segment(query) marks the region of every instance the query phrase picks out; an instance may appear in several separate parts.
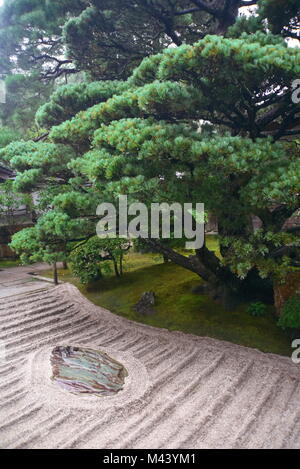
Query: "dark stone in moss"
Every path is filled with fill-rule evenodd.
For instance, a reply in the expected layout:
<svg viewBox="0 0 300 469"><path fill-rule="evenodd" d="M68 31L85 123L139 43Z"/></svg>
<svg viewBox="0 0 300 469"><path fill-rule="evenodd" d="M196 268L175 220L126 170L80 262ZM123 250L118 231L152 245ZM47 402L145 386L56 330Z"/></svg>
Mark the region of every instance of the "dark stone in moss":
<svg viewBox="0 0 300 469"><path fill-rule="evenodd" d="M191 291L194 294L203 295L208 294L207 291L207 287L204 285L198 285L194 287L193 287Z"/></svg>
<svg viewBox="0 0 300 469"><path fill-rule="evenodd" d="M144 292L141 297L141 298L138 302L134 307L134 310L141 315L148 316L146 315L151 315L155 314L155 311L153 307L155 304L155 293L151 291L147 292Z"/></svg>

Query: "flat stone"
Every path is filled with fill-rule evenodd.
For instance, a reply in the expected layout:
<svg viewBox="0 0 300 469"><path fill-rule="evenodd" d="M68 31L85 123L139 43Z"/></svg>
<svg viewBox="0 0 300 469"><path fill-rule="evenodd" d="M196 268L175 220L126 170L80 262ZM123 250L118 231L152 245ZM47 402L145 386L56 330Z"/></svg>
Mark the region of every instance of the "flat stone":
<svg viewBox="0 0 300 469"><path fill-rule="evenodd" d="M86 348L67 346L58 346L53 349L50 359L53 373L52 380L60 387L70 392L77 394L87 394L101 396L109 396L114 395L124 388L125 379L128 374L124 366L102 351Z"/></svg>

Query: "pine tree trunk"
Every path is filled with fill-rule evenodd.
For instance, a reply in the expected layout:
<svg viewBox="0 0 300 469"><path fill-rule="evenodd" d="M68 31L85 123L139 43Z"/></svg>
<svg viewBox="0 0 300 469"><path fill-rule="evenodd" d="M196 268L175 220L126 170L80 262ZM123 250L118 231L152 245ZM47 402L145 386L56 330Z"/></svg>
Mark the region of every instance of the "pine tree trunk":
<svg viewBox="0 0 300 469"><path fill-rule="evenodd" d="M169 258L165 255L163 255L163 257L164 263L168 263L169 262Z"/></svg>
<svg viewBox="0 0 300 469"><path fill-rule="evenodd" d="M228 267L224 266L213 252L204 247L197 251L195 256L186 257L166 246L161 244L156 240L149 239L145 241L151 248L164 255L173 262L197 274L200 278L206 282L206 288L207 292L213 299L218 301L224 305L226 309L234 309L239 303L247 301L261 301L273 303L273 290L272 285L268 280L264 280L260 278L257 271L254 268L243 281L237 277Z"/></svg>

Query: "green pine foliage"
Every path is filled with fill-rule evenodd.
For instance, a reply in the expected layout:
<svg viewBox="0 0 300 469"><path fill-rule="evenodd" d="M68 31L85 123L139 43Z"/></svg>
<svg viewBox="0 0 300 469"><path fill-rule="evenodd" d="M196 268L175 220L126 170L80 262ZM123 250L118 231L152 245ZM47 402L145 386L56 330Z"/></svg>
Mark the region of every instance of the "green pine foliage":
<svg viewBox="0 0 300 469"><path fill-rule="evenodd" d="M149 11L142 8L136 10L121 8L127 14L117 21L115 14L120 2L111 2L111 9L103 11L99 2L94 1L64 26L64 36L70 57L78 67L100 74L102 80L63 86L54 92L50 100L37 112L37 123L50 129L46 141L32 142L14 142L0 151L0 159L10 165L17 173L15 188L19 191L41 193L40 204L43 209L36 226L29 233L28 244L22 234L16 234L12 244L16 250L30 257L33 249L47 257L59 255L61 259L72 243L79 243L95 235L96 205L102 202L116 202L120 194L128 194L129 201L158 202L205 202L206 210L218 216L221 258L208 249L201 250L190 257L178 256L173 259L214 284L226 283L235 292L255 273L271 282L276 278L284 279L291 266L299 265L299 232L287 230L285 223L299 208L299 146L294 128L300 118L300 105L291 101L292 82L300 77L300 49L288 46L276 29L266 28L252 19L239 22L225 36L209 34L199 41L187 26L183 17L179 22L183 45L162 49L171 42L165 38L145 52L146 36L137 44L132 44L134 31L140 32L149 18ZM115 35L130 51L102 53L112 37L104 28L110 23L116 26ZM261 219L261 228L254 232L252 222L253 215ZM95 34L95 24L99 21L99 35ZM138 44L142 53L133 55ZM125 24L134 26L132 30L125 30ZM271 2L261 2L262 7L270 6ZM165 254L165 245L156 248ZM288 15L289 23L293 21L290 10ZM202 21L199 11L194 18ZM137 25L137 12L141 18Z"/></svg>
<svg viewBox="0 0 300 469"><path fill-rule="evenodd" d="M98 103L107 101L111 97L122 92L126 88L126 84L124 82L116 81L105 81L101 82L83 83L72 84L61 86L51 95L51 100L44 105L40 107L36 115L36 120L38 125L50 128L72 118L74 116L81 111L89 108Z"/></svg>

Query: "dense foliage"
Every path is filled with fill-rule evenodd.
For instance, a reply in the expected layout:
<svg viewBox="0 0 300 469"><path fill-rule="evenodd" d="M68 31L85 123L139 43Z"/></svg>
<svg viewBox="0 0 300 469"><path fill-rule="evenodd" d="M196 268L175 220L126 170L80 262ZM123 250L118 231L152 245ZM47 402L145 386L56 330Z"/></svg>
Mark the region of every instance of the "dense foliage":
<svg viewBox="0 0 300 469"><path fill-rule="evenodd" d="M107 1L99 0L4 0L4 4L0 9L0 76L5 78L8 92L8 105L0 110L0 116L5 125L11 125L23 131L33 124L33 116L40 104L48 100L53 87L74 78L75 82L91 79L96 80L104 80L126 79L145 57L149 57L170 46L193 43L208 34L226 34L235 23L240 7L260 5L259 15L246 22L243 18L235 27L235 31L262 29L266 20L273 33L292 38L298 38L299 8L297 0L282 1L266 0L255 1L239 0L112 0Z"/></svg>
<svg viewBox="0 0 300 469"><path fill-rule="evenodd" d="M266 314L266 306L264 303L260 302L254 302L256 303L251 303L248 308L247 311L251 316L256 317L264 317Z"/></svg>
<svg viewBox="0 0 300 469"><path fill-rule="evenodd" d="M83 242L95 236L96 206L102 202L116 202L121 194L129 195L129 202L139 200L148 205L152 202L204 202L207 210L218 217L222 259L205 247L186 257L161 240L148 240L149 246L180 265L198 274L214 287L217 296L240 293L259 299L276 278L284 279L291 265L300 265L298 231L287 229L286 222L299 208L299 144L297 140L300 106L291 99L293 81L300 77L300 49L289 47L282 36L293 37L298 24L298 7L291 2L279 26L271 0L260 2L259 16L234 22L241 2L231 1L231 7L219 15L221 2L191 2L151 2L155 7L150 13L147 2L123 2L124 15L117 21L116 12L119 2L110 2L110 9L103 10L105 2L90 2L78 17L70 19L64 26L64 35L69 54L77 67L89 72L93 76L125 80L72 84L59 88L37 114L37 123L50 129L48 139L40 142L13 142L0 152L0 158L17 172L15 187L19 191L40 193L41 215L36 226L28 234L28 243L23 233L14 236L13 246L17 251L37 252L63 259L68 243ZM168 31L164 19L169 18L167 3L178 20ZM157 38L147 53L146 25ZM253 216L259 217L261 228L253 231ZM199 27L207 16L207 31ZM207 33L211 28L212 32L226 33L226 37ZM164 11L163 19L156 14L157 10ZM134 47L142 48L140 55L134 52ZM171 43L179 47L161 48ZM268 28L261 20L268 17ZM131 50L120 51L120 45Z"/></svg>
<svg viewBox="0 0 300 469"><path fill-rule="evenodd" d="M129 243L121 239L102 239L95 236L87 241L77 246L72 252L69 258L73 274L78 278L82 284L87 284L100 278L103 273L111 272L112 268L113 268L115 275L118 277L123 274L123 261L124 255L130 247Z"/></svg>
<svg viewBox="0 0 300 469"><path fill-rule="evenodd" d="M240 0L212 0L208 1L196 0L90 0L5 0L0 12L0 73L10 73L12 68L37 73L44 79L50 79L72 74L85 70L97 79L113 79L127 77L143 58L154 54L171 44L193 43L208 33L221 33L234 23L240 6L258 3Z"/></svg>
<svg viewBox="0 0 300 469"><path fill-rule="evenodd" d="M279 326L284 329L300 329L300 299L299 295L294 295L288 298L283 307L282 314L278 322Z"/></svg>

